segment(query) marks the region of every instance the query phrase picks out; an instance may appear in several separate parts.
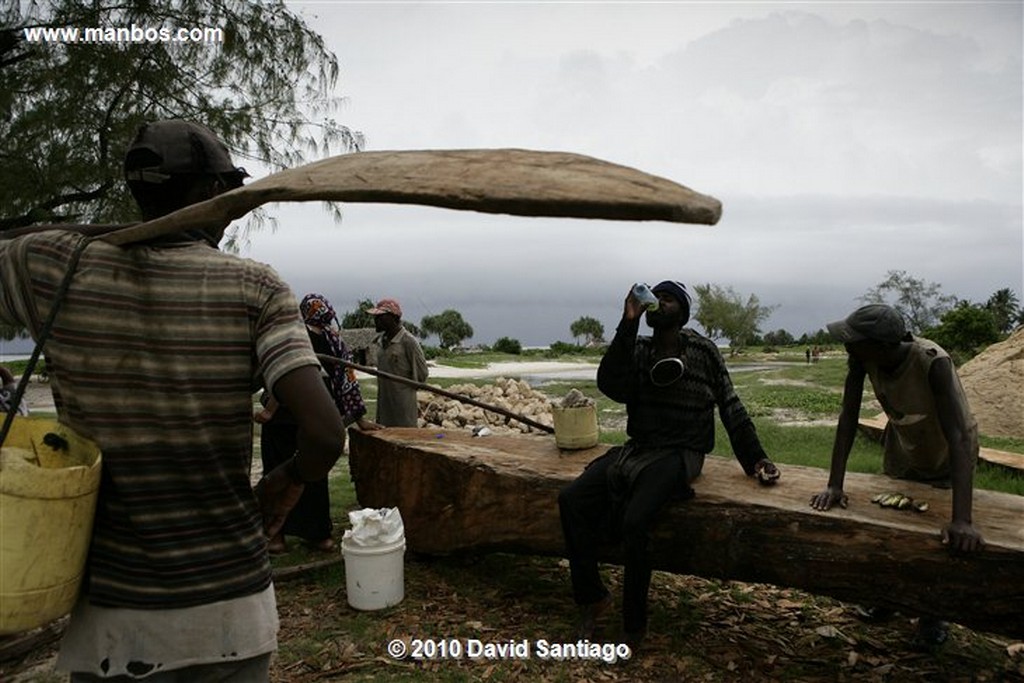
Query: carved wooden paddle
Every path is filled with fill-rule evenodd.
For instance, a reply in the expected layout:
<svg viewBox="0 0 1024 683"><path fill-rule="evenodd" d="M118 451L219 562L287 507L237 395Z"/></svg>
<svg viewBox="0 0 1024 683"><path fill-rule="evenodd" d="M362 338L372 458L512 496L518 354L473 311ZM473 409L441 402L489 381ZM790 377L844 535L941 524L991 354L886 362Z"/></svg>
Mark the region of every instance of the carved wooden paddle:
<svg viewBox="0 0 1024 683"><path fill-rule="evenodd" d="M654 220L715 225L721 214L721 202L672 181L628 167L577 154L515 149L481 149L361 152L341 155L273 174L235 190L148 222L113 231L102 238L112 243L126 244L186 230L227 223L268 202L321 200L325 201L415 204L511 215L592 218L619 220Z"/></svg>

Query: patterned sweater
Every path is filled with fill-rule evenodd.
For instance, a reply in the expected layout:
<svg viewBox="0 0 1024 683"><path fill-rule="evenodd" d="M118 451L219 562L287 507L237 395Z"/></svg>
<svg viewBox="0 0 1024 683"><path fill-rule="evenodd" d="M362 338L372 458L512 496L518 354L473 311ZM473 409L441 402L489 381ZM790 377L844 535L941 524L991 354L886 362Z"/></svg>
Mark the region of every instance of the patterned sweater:
<svg viewBox="0 0 1024 683"><path fill-rule="evenodd" d="M747 475L753 474L755 463L766 456L745 408L735 392L723 358L712 341L687 328L680 330L681 358L685 369L680 380L666 387L655 386L649 377L652 360L652 341L650 337L638 336L639 320L622 321L598 369L598 388L610 398L627 406L627 433L632 441L643 446L676 446L701 453L711 453L715 442L714 412L716 405L737 458Z"/></svg>

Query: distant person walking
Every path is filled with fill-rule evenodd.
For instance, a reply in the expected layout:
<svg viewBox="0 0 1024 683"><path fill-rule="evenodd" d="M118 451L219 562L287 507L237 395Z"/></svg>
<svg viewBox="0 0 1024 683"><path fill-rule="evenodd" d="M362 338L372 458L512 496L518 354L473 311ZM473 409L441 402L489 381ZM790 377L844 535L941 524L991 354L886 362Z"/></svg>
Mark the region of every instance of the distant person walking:
<svg viewBox="0 0 1024 683"><path fill-rule="evenodd" d="M419 382L424 382L428 376L428 369L425 357L419 343L401 323L402 309L395 299L382 299L374 307L366 310L375 318L375 328L379 334L376 340L378 346L377 367L380 371L407 378ZM376 423L389 427L416 427L418 423L418 407L415 388L380 376L378 380L377 410Z"/></svg>

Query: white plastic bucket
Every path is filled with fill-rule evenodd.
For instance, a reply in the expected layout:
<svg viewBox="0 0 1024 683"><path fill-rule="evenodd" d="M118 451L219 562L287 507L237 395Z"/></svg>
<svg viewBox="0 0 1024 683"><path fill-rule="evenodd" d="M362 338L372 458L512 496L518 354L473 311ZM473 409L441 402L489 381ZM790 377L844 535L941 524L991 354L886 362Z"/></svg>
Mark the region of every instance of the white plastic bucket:
<svg viewBox="0 0 1024 683"><path fill-rule="evenodd" d="M404 537L392 543L373 546L361 546L342 541L341 550L345 565L347 600L352 607L358 610L369 611L383 609L400 603L404 597L404 561L405 541Z"/></svg>

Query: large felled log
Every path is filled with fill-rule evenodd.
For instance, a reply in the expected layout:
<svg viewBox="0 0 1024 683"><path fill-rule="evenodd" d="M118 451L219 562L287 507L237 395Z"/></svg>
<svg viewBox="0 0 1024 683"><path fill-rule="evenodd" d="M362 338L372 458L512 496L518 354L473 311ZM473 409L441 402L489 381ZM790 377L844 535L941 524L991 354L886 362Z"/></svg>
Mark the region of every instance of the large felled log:
<svg viewBox="0 0 1024 683"><path fill-rule="evenodd" d="M707 577L776 584L852 601L890 606L914 614L932 614L976 629L1024 637L1024 497L976 490L974 521L988 542L984 552L973 557L951 557L938 541L939 530L950 516L950 492L881 476L848 473L846 488L851 500L849 509L818 512L809 507L808 500L825 486L825 470L785 465L779 485L765 489L746 476L734 460L709 455L703 475L695 483L697 498L670 506L654 532L653 557L657 569ZM411 551L434 554L499 550L558 556L565 554L556 503L558 491L607 447L560 453L550 436L493 436L476 438L466 433L421 429L388 429L370 433L352 432L350 465L360 505L371 507L398 507L404 520L407 545ZM869 501L877 493L898 491L931 504L925 513L880 508ZM603 557L616 562L616 548L608 547Z"/></svg>

